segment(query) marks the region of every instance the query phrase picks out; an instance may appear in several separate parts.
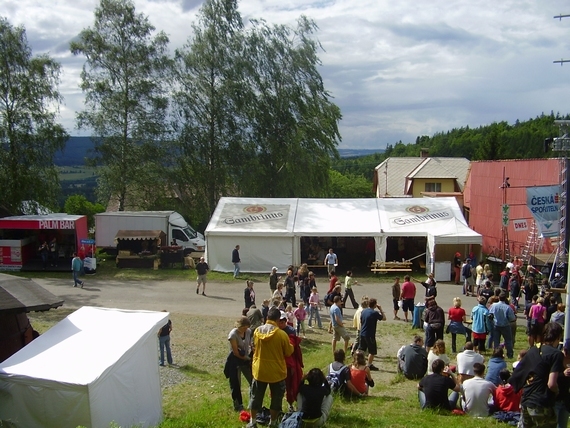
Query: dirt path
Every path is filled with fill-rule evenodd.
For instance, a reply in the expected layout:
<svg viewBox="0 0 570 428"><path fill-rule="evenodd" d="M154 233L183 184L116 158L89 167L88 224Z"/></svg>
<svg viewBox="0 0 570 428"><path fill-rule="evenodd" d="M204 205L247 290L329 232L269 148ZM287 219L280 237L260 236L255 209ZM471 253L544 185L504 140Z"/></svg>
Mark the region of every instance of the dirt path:
<svg viewBox="0 0 570 428"><path fill-rule="evenodd" d="M225 283L216 282L208 283L206 289L206 296L197 295L194 277L186 281L155 281L99 280L96 276L84 278L86 284L83 289L72 287L71 274L69 282L58 279L33 279L53 294L65 299L64 308L78 308L82 306L92 306L139 310L152 310L157 311L165 309L171 312L199 315L212 315L233 318L240 313L244 305L243 292L245 288L245 281L237 280ZM384 282L380 276L377 282L372 279L365 279L354 288L357 301L364 295L377 298L379 303L388 315L388 322L402 322L393 321L391 287L391 283ZM460 286L448 283L439 283L438 288L438 302L446 312L452 305L452 299L457 296L462 297L463 306L468 314L476 303L475 298L462 296ZM269 283L256 283L254 287L258 306L264 298L270 298ZM320 294L323 298L328 288L328 282L317 279ZM421 300L425 290L419 284L417 288L416 301ZM345 311L346 315L352 317L354 311L349 304ZM519 324L523 325L521 318L519 313Z"/></svg>

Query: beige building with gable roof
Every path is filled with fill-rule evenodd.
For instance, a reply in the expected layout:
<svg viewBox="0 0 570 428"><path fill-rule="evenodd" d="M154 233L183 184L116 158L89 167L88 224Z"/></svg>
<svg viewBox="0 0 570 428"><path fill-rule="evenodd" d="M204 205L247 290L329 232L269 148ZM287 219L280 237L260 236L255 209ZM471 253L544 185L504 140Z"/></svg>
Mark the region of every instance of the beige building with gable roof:
<svg viewBox="0 0 570 428"><path fill-rule="evenodd" d="M441 196L455 196L462 207L462 195L469 171L470 161L465 158L425 157L391 157L384 161L375 168L374 185L376 197L381 198L407 198L428 196L432 197Z"/></svg>

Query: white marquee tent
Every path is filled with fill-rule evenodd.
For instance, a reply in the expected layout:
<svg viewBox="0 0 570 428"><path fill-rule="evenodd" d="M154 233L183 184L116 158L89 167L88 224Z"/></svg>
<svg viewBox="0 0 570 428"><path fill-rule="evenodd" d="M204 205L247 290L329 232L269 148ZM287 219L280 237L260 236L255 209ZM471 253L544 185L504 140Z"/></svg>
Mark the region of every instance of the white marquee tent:
<svg viewBox="0 0 570 428"><path fill-rule="evenodd" d="M221 198L206 230L206 256L211 270L232 272L231 251L239 243L242 270L250 272L267 272L274 265L281 269L291 264L297 265L301 264L300 241L301 237L372 237L375 241L377 261L384 261L386 256L386 237L426 237L428 244L426 250L428 259L438 260L435 255L437 245L481 245L483 237L468 227L455 198L451 197L433 198L410 198L392 199L382 198L360 199L291 199L235 198Z"/></svg>
<svg viewBox="0 0 570 428"><path fill-rule="evenodd" d="M162 419L162 400L159 377L157 332L167 321L169 314L165 312L133 311L90 307L83 307L73 313L35 340L0 364L0 421L10 421L15 427L106 427L113 421L122 426L155 427Z"/></svg>

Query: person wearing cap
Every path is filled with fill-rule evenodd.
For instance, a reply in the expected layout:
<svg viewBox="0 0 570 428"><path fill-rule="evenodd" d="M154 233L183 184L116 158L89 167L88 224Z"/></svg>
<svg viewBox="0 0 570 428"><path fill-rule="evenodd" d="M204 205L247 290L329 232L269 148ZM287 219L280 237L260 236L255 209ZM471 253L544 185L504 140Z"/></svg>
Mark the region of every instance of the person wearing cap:
<svg viewBox="0 0 570 428"><path fill-rule="evenodd" d="M269 276L269 286L271 291L271 295L273 295L277 289L277 285L280 279L280 278L277 272L278 268L274 266Z"/></svg>
<svg viewBox="0 0 570 428"><path fill-rule="evenodd" d="M199 294L200 287L201 283L203 286L202 291L202 295L205 296L205 289L207 281L207 274L209 270L209 266L205 261L204 257L201 257L196 267L197 277L197 283L196 294Z"/></svg>
<svg viewBox="0 0 570 428"><path fill-rule="evenodd" d="M263 401L267 387L269 386L271 393L270 415L271 414L270 426L277 426L279 415L282 409L282 403L285 392L285 380L287 376L287 368L285 358L293 354L294 349L289 340L287 333L279 327L280 320L286 320L286 314L275 307L271 307L268 312L266 323L255 330L253 338L254 352L252 363L252 371L253 379L251 387L251 400L250 404L251 416L251 421L247 426L251 428L256 427L256 415L262 409Z"/></svg>

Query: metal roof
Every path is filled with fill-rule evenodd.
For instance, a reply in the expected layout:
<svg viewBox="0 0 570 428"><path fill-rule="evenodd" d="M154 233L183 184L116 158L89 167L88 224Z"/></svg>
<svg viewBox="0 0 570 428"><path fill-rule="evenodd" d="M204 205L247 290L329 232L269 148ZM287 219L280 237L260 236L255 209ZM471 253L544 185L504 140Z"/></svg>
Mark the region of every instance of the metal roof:
<svg viewBox="0 0 570 428"><path fill-rule="evenodd" d="M463 158L429 157L425 158L417 157L392 157L387 159L375 168L377 172L378 184L377 196L382 197L406 197L410 196L406 191L408 181L416 178L455 179L460 190L463 191L468 175L470 160Z"/></svg>

